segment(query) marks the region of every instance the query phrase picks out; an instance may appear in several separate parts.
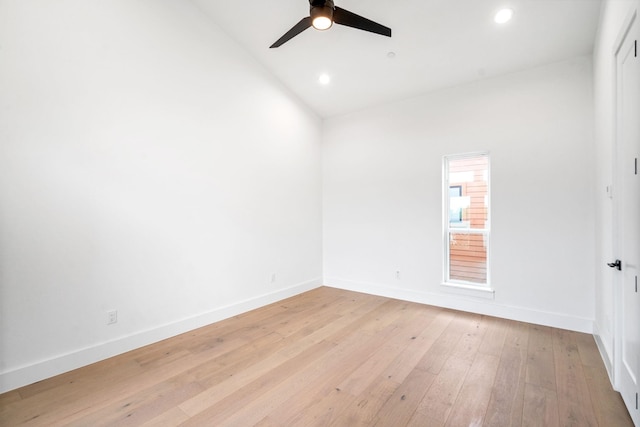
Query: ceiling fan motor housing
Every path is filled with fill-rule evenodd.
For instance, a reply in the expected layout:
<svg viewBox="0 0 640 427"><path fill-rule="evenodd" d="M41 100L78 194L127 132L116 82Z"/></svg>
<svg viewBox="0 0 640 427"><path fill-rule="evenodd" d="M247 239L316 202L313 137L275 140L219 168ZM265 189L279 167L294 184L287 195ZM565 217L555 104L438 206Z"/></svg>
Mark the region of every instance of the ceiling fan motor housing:
<svg viewBox="0 0 640 427"><path fill-rule="evenodd" d="M309 0L309 2L312 7L317 6L325 6L333 8L334 6L334 1L332 0Z"/></svg>
<svg viewBox="0 0 640 427"><path fill-rule="evenodd" d="M332 21L333 21L333 13L335 8L333 0L310 0L310 16L312 20L318 17L325 17Z"/></svg>

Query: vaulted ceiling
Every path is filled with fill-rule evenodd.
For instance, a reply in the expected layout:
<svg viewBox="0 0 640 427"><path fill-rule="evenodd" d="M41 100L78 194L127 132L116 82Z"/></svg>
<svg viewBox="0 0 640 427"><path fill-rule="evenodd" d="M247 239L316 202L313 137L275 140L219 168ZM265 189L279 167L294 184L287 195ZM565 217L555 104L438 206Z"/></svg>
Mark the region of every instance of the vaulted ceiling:
<svg viewBox="0 0 640 427"><path fill-rule="evenodd" d="M279 79L306 104L322 117L329 117L443 88L462 84L592 53L600 9L600 0L335 0L336 5L392 28L393 36L389 38L335 24L328 31L307 30L277 49L268 47L309 12L309 0L270 0L265 2L226 0L192 0L218 25ZM514 10L514 17L505 24L494 23L495 12L506 7ZM325 72L331 79L330 84L322 85L317 79Z"/></svg>

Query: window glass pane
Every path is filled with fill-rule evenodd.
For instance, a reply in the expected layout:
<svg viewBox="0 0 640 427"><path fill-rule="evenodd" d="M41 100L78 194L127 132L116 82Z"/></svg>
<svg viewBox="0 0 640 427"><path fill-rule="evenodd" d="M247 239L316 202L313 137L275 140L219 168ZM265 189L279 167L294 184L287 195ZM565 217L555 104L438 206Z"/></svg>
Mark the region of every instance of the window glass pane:
<svg viewBox="0 0 640 427"><path fill-rule="evenodd" d="M462 210L458 203L457 203L460 198L462 194L461 186L449 186L449 195L450 199L449 208L449 220L452 226L456 226L457 224L462 222Z"/></svg>
<svg viewBox="0 0 640 427"><path fill-rule="evenodd" d="M475 156L449 159L448 167L450 227L457 228L486 229L488 216L487 196L488 192L487 180L488 176L488 156Z"/></svg>
<svg viewBox="0 0 640 427"><path fill-rule="evenodd" d="M487 283L487 256L486 237L483 233L477 234L460 233L452 232L449 235L449 279L483 284Z"/></svg>

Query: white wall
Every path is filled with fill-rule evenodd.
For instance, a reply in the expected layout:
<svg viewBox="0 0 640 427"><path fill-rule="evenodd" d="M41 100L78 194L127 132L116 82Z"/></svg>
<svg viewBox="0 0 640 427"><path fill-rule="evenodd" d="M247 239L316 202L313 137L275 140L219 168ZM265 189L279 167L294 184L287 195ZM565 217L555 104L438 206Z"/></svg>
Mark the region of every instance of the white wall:
<svg viewBox="0 0 640 427"><path fill-rule="evenodd" d="M111 0L107 2L28 0L0 1L0 392L292 295L321 284L321 232L320 121L189 2L173 0ZM118 309L118 324L106 326L106 311Z"/></svg>
<svg viewBox="0 0 640 427"><path fill-rule="evenodd" d="M593 61L594 73L595 127L596 154L597 158L595 191L596 195L596 308L594 332L606 365L610 373L613 360L614 326L614 304L613 271L604 264L616 259L612 245L612 214L612 200L607 196L606 187L613 183L613 163L615 72L614 48L624 22L629 17L636 0L606 0L602 5L598 34L596 38Z"/></svg>
<svg viewBox="0 0 640 427"><path fill-rule="evenodd" d="M323 188L324 282L328 285L583 331L591 331L594 314L594 176L593 107L591 57L580 57L560 63L433 93L326 121L323 140ZM442 288L442 155L489 150L491 156L492 214L492 272L495 300L449 294Z"/></svg>

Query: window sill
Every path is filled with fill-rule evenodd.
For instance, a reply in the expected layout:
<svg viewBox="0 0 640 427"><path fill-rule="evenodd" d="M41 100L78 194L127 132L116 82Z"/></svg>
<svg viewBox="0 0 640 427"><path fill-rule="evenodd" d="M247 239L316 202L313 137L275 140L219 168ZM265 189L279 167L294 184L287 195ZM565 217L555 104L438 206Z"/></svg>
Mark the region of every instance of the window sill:
<svg viewBox="0 0 640 427"><path fill-rule="evenodd" d="M495 290L489 287L469 285L460 284L452 283L442 283L441 287L443 291L449 293L454 294L474 297L493 300L495 296Z"/></svg>

